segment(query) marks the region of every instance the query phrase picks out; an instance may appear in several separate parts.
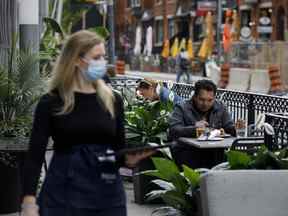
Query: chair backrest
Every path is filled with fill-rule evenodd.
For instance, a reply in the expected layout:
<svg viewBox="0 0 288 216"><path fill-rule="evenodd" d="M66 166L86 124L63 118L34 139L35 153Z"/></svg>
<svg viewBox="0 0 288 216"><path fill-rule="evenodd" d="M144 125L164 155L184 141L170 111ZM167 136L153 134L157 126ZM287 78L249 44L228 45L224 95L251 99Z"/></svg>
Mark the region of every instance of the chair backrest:
<svg viewBox="0 0 288 216"><path fill-rule="evenodd" d="M269 216L287 216L288 208L287 202L288 198L287 188L288 188L288 170L227 170L225 171L210 171L200 179L200 190L203 216Z"/></svg>
<svg viewBox="0 0 288 216"><path fill-rule="evenodd" d="M264 145L264 137L239 137L241 138L237 138L234 140L230 149L232 150L244 152L249 154L253 154L256 153L259 148L263 145Z"/></svg>

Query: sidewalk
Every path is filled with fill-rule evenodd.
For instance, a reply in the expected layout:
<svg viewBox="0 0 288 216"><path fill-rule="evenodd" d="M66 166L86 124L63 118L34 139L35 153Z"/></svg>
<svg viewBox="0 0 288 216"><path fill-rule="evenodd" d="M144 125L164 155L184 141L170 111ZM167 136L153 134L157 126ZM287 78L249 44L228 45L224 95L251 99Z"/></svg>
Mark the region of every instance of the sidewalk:
<svg viewBox="0 0 288 216"><path fill-rule="evenodd" d="M133 71L125 71L125 75L131 76L135 76L144 78L145 77L154 79L159 80L163 80L167 81L170 80L175 82L176 80L176 74L160 72L151 72ZM192 83L194 83L199 80L204 78L200 76L191 75L190 78L192 79Z"/></svg>
<svg viewBox="0 0 288 216"><path fill-rule="evenodd" d="M161 205L153 204L146 204L141 205L137 204L134 202L134 198L133 183L126 181L124 181L124 185L126 193L127 199L127 206L128 216L151 216L153 210L160 206Z"/></svg>

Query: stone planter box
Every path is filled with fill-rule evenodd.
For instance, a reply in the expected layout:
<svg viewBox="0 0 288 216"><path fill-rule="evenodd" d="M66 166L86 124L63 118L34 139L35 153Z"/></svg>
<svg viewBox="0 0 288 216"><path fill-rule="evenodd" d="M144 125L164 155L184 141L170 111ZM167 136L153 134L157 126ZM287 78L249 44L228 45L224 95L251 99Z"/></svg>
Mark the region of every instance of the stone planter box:
<svg viewBox="0 0 288 216"><path fill-rule="evenodd" d="M19 212L20 208L21 200L21 171L24 158L28 145L26 140L14 138L0 138L0 152L8 152L12 154L16 158L15 163L12 164L16 166L10 166L0 160L0 171L1 175L0 182L0 214L8 214L12 213Z"/></svg>
<svg viewBox="0 0 288 216"><path fill-rule="evenodd" d="M227 170L225 171L213 171L209 172L201 178L201 182L200 186L203 214L203 216L241 216L245 215L254 216L288 216L288 207L287 203L288 199L288 194L287 190L288 186L288 170Z"/></svg>

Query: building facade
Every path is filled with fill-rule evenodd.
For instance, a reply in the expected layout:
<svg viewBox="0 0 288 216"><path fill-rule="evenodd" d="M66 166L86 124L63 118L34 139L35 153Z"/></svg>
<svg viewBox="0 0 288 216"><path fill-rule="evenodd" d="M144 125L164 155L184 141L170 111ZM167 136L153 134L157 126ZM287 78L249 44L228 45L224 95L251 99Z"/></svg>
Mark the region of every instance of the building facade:
<svg viewBox="0 0 288 216"><path fill-rule="evenodd" d="M214 25L216 30L217 10L217 0L125 0L121 1L116 1L116 15L117 35L116 40L121 38L122 42L118 43L118 48L123 41L121 35L126 35L129 39L130 47L134 47L136 26L140 26L142 30L143 42L146 30L151 25L153 29L153 53L159 53L162 48L163 44L165 38L173 42L175 37L182 38L192 38L193 42L201 42L203 34L205 31L205 26L204 22L207 11L212 11L214 18ZM272 41L279 40L281 41L288 40L288 0L222 0L223 15L222 24L225 22L225 11L228 9L236 10L238 12L240 21L240 39L247 42L254 40L261 41Z"/></svg>

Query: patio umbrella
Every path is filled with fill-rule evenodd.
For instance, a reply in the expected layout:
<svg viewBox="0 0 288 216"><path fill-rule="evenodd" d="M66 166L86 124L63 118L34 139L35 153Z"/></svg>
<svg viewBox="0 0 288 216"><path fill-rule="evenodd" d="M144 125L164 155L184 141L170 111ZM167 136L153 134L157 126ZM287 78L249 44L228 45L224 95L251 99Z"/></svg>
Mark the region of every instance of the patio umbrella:
<svg viewBox="0 0 288 216"><path fill-rule="evenodd" d="M163 48L161 55L163 58L168 58L170 54L170 49L169 40L167 40L169 39L165 40Z"/></svg>
<svg viewBox="0 0 288 216"><path fill-rule="evenodd" d="M182 48L183 49L186 50L187 49L186 44L186 39L184 38L183 37L180 43L179 50L180 52Z"/></svg>
<svg viewBox="0 0 288 216"><path fill-rule="evenodd" d="M144 50L144 54L148 56L151 56L152 54L152 38L153 34L152 32L152 28L150 25L147 29L146 34L146 42Z"/></svg>
<svg viewBox="0 0 288 216"><path fill-rule="evenodd" d="M203 59L205 59L212 55L213 48L214 44L214 38L213 40L214 35L213 26L213 17L211 12L208 12L205 19L206 29L206 34L201 46L200 50L198 54L199 57Z"/></svg>
<svg viewBox="0 0 288 216"><path fill-rule="evenodd" d="M193 45L193 43L191 37L188 41L187 51L189 59L190 59L194 58Z"/></svg>
<svg viewBox="0 0 288 216"><path fill-rule="evenodd" d="M232 41L238 41L240 36L240 27L241 29L239 15L237 11L235 9L233 12L232 19L233 17L232 30Z"/></svg>
<svg viewBox="0 0 288 216"><path fill-rule="evenodd" d="M135 45L134 50L134 54L136 55L140 55L141 53L141 40L142 32L140 26L137 26L136 31Z"/></svg>
<svg viewBox="0 0 288 216"><path fill-rule="evenodd" d="M179 53L179 48L178 50L179 46L179 41L177 37L174 39L174 42L171 48L171 55L172 57L176 57Z"/></svg>
<svg viewBox="0 0 288 216"><path fill-rule="evenodd" d="M226 20L224 26L222 40L223 40L223 44L224 52L227 53L229 52L231 45L231 41L232 43L231 38L232 40L231 35L231 24L229 23L229 19L231 18L227 17L226 16Z"/></svg>

